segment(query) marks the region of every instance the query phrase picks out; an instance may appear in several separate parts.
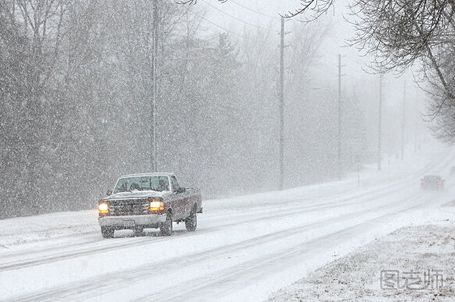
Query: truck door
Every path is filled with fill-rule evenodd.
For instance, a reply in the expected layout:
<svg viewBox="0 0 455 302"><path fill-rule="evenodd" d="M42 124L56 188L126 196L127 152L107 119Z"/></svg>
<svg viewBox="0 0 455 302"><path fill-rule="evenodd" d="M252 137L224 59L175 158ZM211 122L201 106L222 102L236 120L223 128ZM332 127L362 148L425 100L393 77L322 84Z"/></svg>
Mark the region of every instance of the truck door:
<svg viewBox="0 0 455 302"><path fill-rule="evenodd" d="M174 214L176 214L178 219L182 219L187 217L188 216L187 207L188 200L187 195L181 188L179 185L177 180L175 176L171 176L170 178L174 195L177 213Z"/></svg>

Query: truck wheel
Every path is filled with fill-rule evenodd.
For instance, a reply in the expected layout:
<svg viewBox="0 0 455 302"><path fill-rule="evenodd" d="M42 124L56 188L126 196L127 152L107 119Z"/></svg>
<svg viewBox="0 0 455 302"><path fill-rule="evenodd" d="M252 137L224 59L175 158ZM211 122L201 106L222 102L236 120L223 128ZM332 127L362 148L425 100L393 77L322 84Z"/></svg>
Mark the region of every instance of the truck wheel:
<svg viewBox="0 0 455 302"><path fill-rule="evenodd" d="M139 237L144 235L144 231L143 227L136 227L134 231L134 235L135 237Z"/></svg>
<svg viewBox="0 0 455 302"><path fill-rule="evenodd" d="M107 227L101 227L101 231L103 238L113 238L114 236L114 229Z"/></svg>
<svg viewBox="0 0 455 302"><path fill-rule="evenodd" d="M163 236L171 236L172 234L173 229L172 214L170 213L168 213L166 217L166 221L160 225L160 235Z"/></svg>
<svg viewBox="0 0 455 302"><path fill-rule="evenodd" d="M185 220L185 226L187 231L192 232L196 230L197 226L197 216L196 212L197 212L194 208L191 213L189 217Z"/></svg>

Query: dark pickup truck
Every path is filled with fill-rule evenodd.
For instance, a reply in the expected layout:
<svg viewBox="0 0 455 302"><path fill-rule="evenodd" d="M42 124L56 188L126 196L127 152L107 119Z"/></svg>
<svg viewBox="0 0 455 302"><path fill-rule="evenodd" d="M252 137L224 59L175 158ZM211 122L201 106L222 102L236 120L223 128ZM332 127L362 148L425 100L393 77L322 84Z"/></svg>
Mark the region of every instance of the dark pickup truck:
<svg viewBox="0 0 455 302"><path fill-rule="evenodd" d="M144 173L124 176L120 177L117 182L113 191L108 191L107 196L98 202L99 222L101 229L102 236L105 238L113 238L115 230L126 229L133 229L138 236L143 233L144 228L159 228L162 236L172 236L173 222L185 222L187 231L195 231L197 226L197 213L202 213L202 203L200 191L196 189L186 188L180 187L174 174L170 173Z"/></svg>

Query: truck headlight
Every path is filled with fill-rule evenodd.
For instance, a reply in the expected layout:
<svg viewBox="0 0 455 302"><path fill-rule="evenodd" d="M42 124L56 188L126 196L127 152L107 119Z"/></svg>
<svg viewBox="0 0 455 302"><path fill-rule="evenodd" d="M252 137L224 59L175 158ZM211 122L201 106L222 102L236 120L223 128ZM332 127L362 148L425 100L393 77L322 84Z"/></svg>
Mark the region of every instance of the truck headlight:
<svg viewBox="0 0 455 302"><path fill-rule="evenodd" d="M160 213L164 211L165 209L165 205L163 201L153 200L154 201L150 201L150 205L149 206L150 212L155 213Z"/></svg>
<svg viewBox="0 0 455 302"><path fill-rule="evenodd" d="M98 207L99 214L108 214L109 212L109 207L107 203L105 202L103 202L99 204Z"/></svg>

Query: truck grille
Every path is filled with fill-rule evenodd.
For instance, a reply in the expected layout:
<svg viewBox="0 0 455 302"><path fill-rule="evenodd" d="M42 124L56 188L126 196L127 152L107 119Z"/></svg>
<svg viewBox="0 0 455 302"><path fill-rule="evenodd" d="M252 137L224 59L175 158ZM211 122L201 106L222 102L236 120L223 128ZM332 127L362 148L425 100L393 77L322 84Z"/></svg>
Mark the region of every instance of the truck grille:
<svg viewBox="0 0 455 302"><path fill-rule="evenodd" d="M121 216L140 215L144 215L148 214L149 203L144 199L138 200L116 200L110 201L109 212L111 216Z"/></svg>

